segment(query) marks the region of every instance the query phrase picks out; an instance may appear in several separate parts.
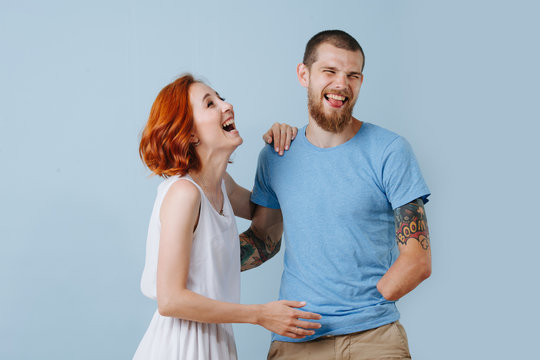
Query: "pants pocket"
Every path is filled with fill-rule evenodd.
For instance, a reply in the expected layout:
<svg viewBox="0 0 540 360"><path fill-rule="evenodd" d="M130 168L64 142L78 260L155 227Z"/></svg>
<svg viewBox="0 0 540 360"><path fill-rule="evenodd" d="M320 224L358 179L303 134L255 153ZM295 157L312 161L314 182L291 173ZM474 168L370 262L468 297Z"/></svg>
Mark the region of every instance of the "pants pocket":
<svg viewBox="0 0 540 360"><path fill-rule="evenodd" d="M408 340L405 329L399 321L395 321L395 322L391 324L392 327L395 333L398 338L401 345L403 349L410 358L410 353L408 344Z"/></svg>

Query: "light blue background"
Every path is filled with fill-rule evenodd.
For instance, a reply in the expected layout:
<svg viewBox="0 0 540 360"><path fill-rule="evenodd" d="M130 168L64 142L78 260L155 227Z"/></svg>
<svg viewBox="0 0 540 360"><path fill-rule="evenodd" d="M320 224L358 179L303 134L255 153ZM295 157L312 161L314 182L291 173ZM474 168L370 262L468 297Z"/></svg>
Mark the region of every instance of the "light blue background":
<svg viewBox="0 0 540 360"><path fill-rule="evenodd" d="M0 359L130 359L150 320L156 305L139 292L148 222L158 179L149 177L137 154L139 135L158 90L186 70L203 77L235 106L237 123L244 141L228 171L245 187L251 188L262 134L275 120L301 126L307 122L305 90L297 83L295 71L307 39L322 29L341 28L358 38L367 55L364 83L354 115L402 134L411 142L433 195L427 209L432 238L433 276L399 303L414 359L533 359L538 335L538 260L539 94L538 5L533 1L274 1L268 2L238 1L11 1L1 0L0 15L0 242ZM242 303L262 303L276 299L282 264L282 253L263 267L242 275ZM265 359L270 333L253 325L235 326L240 359ZM240 230L247 228L248 222L238 221Z"/></svg>

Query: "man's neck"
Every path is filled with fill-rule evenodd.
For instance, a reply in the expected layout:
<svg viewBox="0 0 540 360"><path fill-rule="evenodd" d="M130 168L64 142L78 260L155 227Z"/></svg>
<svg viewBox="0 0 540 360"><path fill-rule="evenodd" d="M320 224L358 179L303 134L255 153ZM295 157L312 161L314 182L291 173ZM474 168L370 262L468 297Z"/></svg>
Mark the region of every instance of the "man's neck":
<svg viewBox="0 0 540 360"><path fill-rule="evenodd" d="M361 127L363 123L353 117L341 132L337 133L326 131L319 127L315 121L310 116L309 123L306 128L306 139L312 144L320 148L331 148L342 144L346 142L356 135L356 134Z"/></svg>

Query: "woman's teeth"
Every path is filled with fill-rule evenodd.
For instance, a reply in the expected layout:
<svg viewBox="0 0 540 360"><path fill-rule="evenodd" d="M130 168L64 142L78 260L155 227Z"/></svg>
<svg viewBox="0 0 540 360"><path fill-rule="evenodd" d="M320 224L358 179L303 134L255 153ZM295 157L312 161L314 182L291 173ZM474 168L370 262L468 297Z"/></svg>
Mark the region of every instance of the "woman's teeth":
<svg viewBox="0 0 540 360"><path fill-rule="evenodd" d="M228 132L233 130L235 129L234 125L234 121L235 120L231 119L226 121L222 124L223 129Z"/></svg>

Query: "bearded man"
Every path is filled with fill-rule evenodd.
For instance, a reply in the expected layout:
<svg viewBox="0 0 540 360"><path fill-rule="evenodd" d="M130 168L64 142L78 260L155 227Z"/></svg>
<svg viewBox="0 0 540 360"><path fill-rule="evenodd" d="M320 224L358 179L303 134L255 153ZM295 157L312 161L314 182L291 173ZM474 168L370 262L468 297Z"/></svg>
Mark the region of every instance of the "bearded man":
<svg viewBox="0 0 540 360"><path fill-rule="evenodd" d="M430 243L424 206L430 194L410 146L403 138L378 126L353 118L352 111L363 81L364 53L357 41L347 33L337 30L328 30L315 35L307 44L303 61L297 68L298 79L308 92L309 123L299 131L289 150L281 156L268 145L261 151L251 201L257 205L252 226L242 236L242 270L258 266L279 251L282 231L284 225L286 247L279 299L306 301L303 310L321 314L320 329L312 330L297 325L288 329L287 337L274 334L268 359L410 359L406 335L394 303L431 275Z"/></svg>

